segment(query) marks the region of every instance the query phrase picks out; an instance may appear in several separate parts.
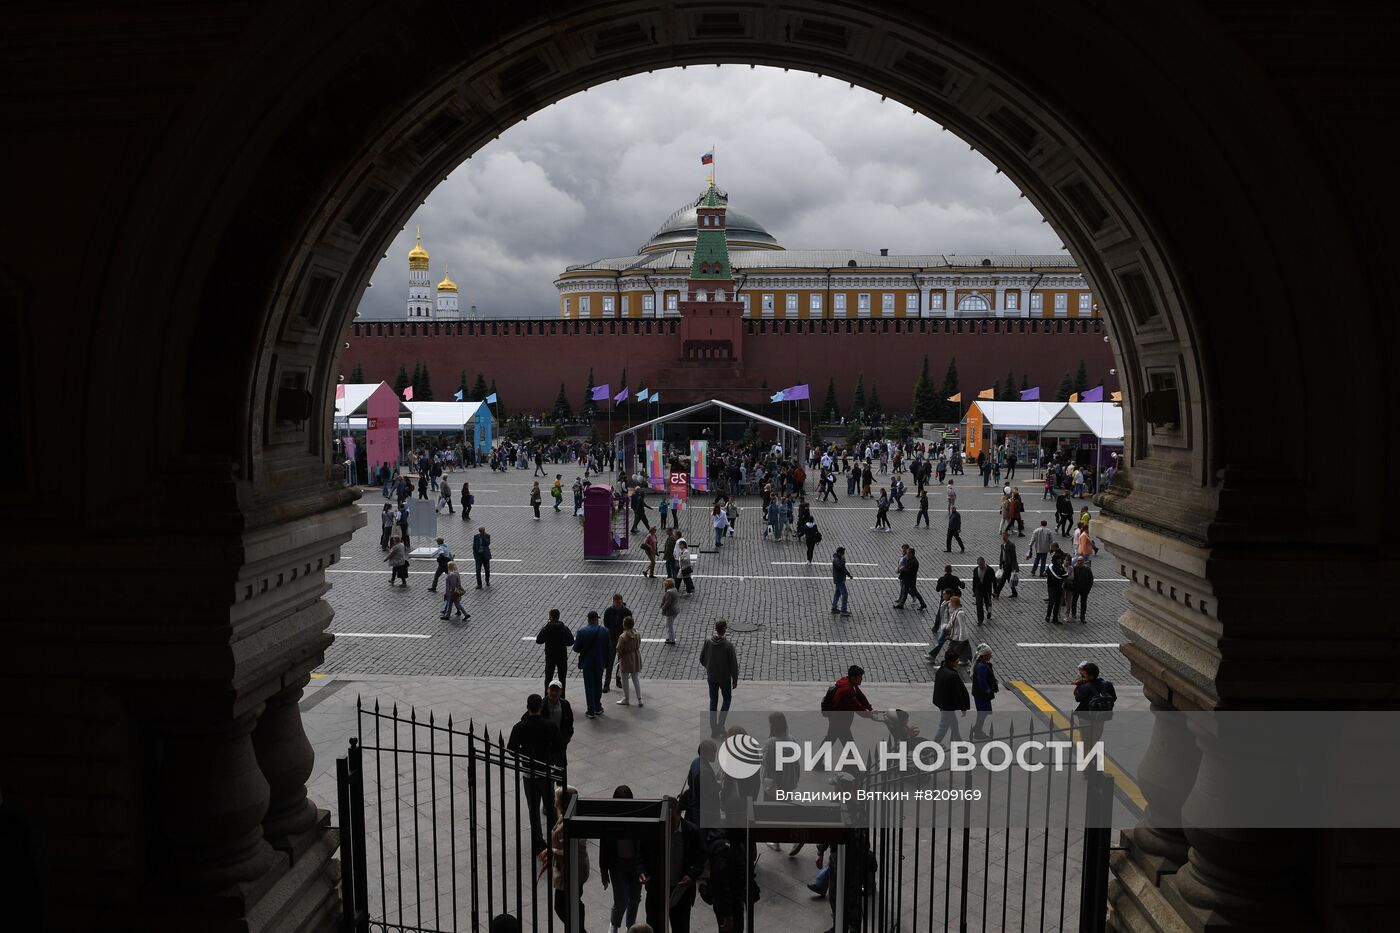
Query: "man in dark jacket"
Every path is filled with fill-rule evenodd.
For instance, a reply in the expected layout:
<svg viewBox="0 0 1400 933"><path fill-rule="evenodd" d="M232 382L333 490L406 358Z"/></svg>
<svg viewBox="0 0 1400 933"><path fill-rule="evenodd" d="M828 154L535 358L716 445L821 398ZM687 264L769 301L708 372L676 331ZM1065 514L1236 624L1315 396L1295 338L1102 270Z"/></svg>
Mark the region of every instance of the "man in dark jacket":
<svg viewBox="0 0 1400 933"><path fill-rule="evenodd" d="M564 743L557 726L542 715L543 701L539 694L531 694L527 699L527 709L522 719L513 726L507 745L508 749L529 760L521 761L522 773L522 786L527 800L533 853L538 853L546 847L546 829L553 827L557 815L555 811L553 782L547 769L540 773L534 771L536 763L551 765L563 751ZM541 806L544 812L545 821L543 830L540 821Z"/></svg>
<svg viewBox="0 0 1400 933"><path fill-rule="evenodd" d="M491 536L486 532L484 527L480 527L472 542L472 553L475 566L476 582L476 588L481 589L483 585L483 570L485 575L485 585L488 589L490 585Z"/></svg>
<svg viewBox="0 0 1400 933"><path fill-rule="evenodd" d="M602 679L610 651L608 632L599 622L599 614L595 611L589 611L585 625L580 628L573 642L573 651L579 655L579 666L583 677L588 719L603 715L601 701Z"/></svg>
<svg viewBox="0 0 1400 933"><path fill-rule="evenodd" d="M621 594L615 593L612 599L612 605L603 613L603 625L609 636L609 649L602 686L602 693L608 693L613 676L617 642L623 631L623 620L632 614L630 609L626 606ZM617 675L617 684L621 687L621 676L620 671Z"/></svg>
<svg viewBox="0 0 1400 933"><path fill-rule="evenodd" d="M953 741L961 740L956 714L960 713L964 714L970 707L969 695L958 670L959 658L956 652L951 650L945 655L944 662L936 673L932 702L940 711L940 724L933 741L937 743L951 730Z"/></svg>
<svg viewBox="0 0 1400 933"><path fill-rule="evenodd" d="M537 644L545 647L545 670L544 679L547 686L552 679L557 678L561 684L561 691L567 675L568 648L574 644L574 634L561 622L559 609L550 609L547 623L537 635Z"/></svg>
<svg viewBox="0 0 1400 933"><path fill-rule="evenodd" d="M650 531L651 526L646 514L649 508L646 502L643 487L638 484L634 490L630 499L630 507L633 514L633 520L630 531L637 532L639 523L643 525Z"/></svg>
<svg viewBox="0 0 1400 933"><path fill-rule="evenodd" d="M994 597L999 599L1002 590L1009 585L1011 589L1010 598L1018 597L1016 578L1012 575L1018 575L1019 567L1016 545L1010 541L1008 533L1003 532L1001 536L1002 540L1000 549L998 566L1001 572L1001 576L994 589Z"/></svg>
<svg viewBox="0 0 1400 933"><path fill-rule="evenodd" d="M973 571L971 584L975 603L978 625L983 621L984 610L988 622L992 617L991 600L995 586L995 574L991 567L986 563L985 558L979 557L976 566Z"/></svg>
<svg viewBox="0 0 1400 933"><path fill-rule="evenodd" d="M853 742L851 728L855 714L867 718L875 718L877 713L860 688L863 681L864 669L857 665L850 665L847 676L836 681L833 689L830 709L825 711L828 721L827 733L824 741L834 741Z"/></svg>
<svg viewBox="0 0 1400 933"><path fill-rule="evenodd" d="M655 930L662 929L664 921L669 921L668 929L674 933L689 933L691 912L695 899L698 881L706 866L706 852L703 833L694 823L682 818L678 803L673 800L669 802L671 818L670 865L671 887L666 890L665 852L649 834L641 846L643 869L641 880L646 888L646 922Z"/></svg>
<svg viewBox="0 0 1400 933"><path fill-rule="evenodd" d="M1073 506L1068 491L1062 490L1056 499L1055 511L1056 517L1056 527L1063 537L1068 537L1074 525Z"/></svg>
<svg viewBox="0 0 1400 933"><path fill-rule="evenodd" d="M1082 557L1076 557L1070 581L1071 597L1069 620L1072 621L1077 607L1080 623L1086 623L1087 597L1093 585L1094 579L1089 563Z"/></svg>
<svg viewBox="0 0 1400 933"><path fill-rule="evenodd" d="M838 547L834 553L832 563L832 572L834 587L831 610L834 613L839 612L842 617L849 617L848 604L848 592L846 580L854 578L847 567L844 547ZM838 611L838 600L840 607Z"/></svg>
<svg viewBox="0 0 1400 933"><path fill-rule="evenodd" d="M960 536L961 524L961 516L955 506L950 506L945 545L945 553L951 553L951 545L956 540L959 545L960 553L964 553L966 549Z"/></svg>
<svg viewBox="0 0 1400 933"><path fill-rule="evenodd" d="M908 597L912 595L919 603L920 612L926 610L926 603L917 588L917 577L919 566L915 549L904 543L901 547L903 553L898 566L897 575L900 585L900 593L892 608L902 609Z"/></svg>
<svg viewBox="0 0 1400 933"><path fill-rule="evenodd" d="M954 574L952 565L946 565L943 575L938 578L935 585L941 599L945 599L948 593L961 596L964 588L962 581Z"/></svg>
<svg viewBox="0 0 1400 933"><path fill-rule="evenodd" d="M706 670L708 688L711 734L717 737L723 734L725 720L732 701L732 690L738 687L739 667L736 650L726 637L727 621L721 617L714 624L714 633L703 645L698 661Z"/></svg>
<svg viewBox="0 0 1400 933"><path fill-rule="evenodd" d="M553 762L561 768L567 767L567 749L574 734L574 716L571 705L562 695L563 687L562 681L556 678L547 686L542 709L542 716L553 723L559 729L563 745Z"/></svg>

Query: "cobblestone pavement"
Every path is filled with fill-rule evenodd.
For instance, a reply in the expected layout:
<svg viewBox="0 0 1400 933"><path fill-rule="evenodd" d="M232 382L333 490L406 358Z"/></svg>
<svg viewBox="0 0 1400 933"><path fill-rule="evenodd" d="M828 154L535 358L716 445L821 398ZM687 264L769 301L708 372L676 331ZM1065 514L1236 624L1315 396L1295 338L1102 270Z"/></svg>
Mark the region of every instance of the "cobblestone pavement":
<svg viewBox="0 0 1400 933"><path fill-rule="evenodd" d="M917 548L926 599L946 562L966 581L978 555L992 560L997 549L998 492L969 475L958 487L966 553L945 554L944 489L931 490L933 529L913 528L915 508L890 512L894 533L873 532L874 504L841 496L837 503L813 504L823 538L809 567L802 544L762 539L757 497L742 500L736 534L717 552L697 555L695 596L682 599L677 646L661 645L660 580L643 579L639 535L622 559L589 562L582 558L581 520L571 516L567 488L580 470L559 464L549 471L563 474L566 495L563 513L553 513L547 494L541 520L535 521L528 505L531 471L492 472L483 467L453 474L454 499L466 478L476 499L471 521L443 513L437 527L464 567L466 623L440 621L441 600L427 591L435 564L415 560L408 589L389 587L376 517L385 500L371 488L359 504L371 514L329 574L336 638L321 669L322 673L541 677L544 661L534 639L550 608L559 608L570 627L580 626L588 609L603 610L618 591L636 616L643 638L644 677L663 679L699 679L698 650L716 617L727 618L745 679L829 682L853 662L865 666L870 681L920 683L931 681L932 668L925 660L933 613L893 608L900 543ZM982 625L975 636L995 648L998 676L1038 684L1067 683L1080 660L1093 658L1120 689L1135 684L1117 646L1125 585L1110 554L1095 558L1096 577L1086 624L1052 625L1043 622L1045 583L1029 576L1029 561L1024 561L1019 598L994 601L994 620ZM838 544L847 547L852 616L846 620L830 613L830 555ZM493 587L473 589L469 537L483 525L493 537ZM1015 479L1027 504L1027 530L1054 516L1037 480L1026 474ZM713 552L707 509L696 508L682 518L689 541ZM1030 536L1017 540L1023 555Z"/></svg>

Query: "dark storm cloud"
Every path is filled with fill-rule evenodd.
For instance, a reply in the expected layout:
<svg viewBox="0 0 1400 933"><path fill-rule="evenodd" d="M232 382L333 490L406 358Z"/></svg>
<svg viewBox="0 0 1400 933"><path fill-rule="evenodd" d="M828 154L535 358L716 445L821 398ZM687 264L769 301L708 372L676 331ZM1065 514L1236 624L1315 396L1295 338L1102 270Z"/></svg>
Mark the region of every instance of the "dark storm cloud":
<svg viewBox="0 0 1400 933"><path fill-rule="evenodd" d="M715 146L719 186L788 248L889 249L894 253L1060 252L1060 241L1009 180L957 137L900 105L834 80L764 68L726 67L663 71L603 85L554 105L512 128L453 172L432 194L388 250L359 309L365 318L403 318L407 287L406 254L421 223L435 282L447 267L461 288L463 304L493 315L552 317L558 313L553 280L567 265L634 253L671 211L702 191L706 180L699 155Z"/></svg>

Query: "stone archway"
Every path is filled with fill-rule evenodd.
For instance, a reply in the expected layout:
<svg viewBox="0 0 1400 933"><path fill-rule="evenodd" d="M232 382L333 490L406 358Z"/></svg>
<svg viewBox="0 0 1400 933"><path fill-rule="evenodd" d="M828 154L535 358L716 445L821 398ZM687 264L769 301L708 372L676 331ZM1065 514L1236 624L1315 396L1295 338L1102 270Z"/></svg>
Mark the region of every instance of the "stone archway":
<svg viewBox="0 0 1400 933"><path fill-rule="evenodd" d="M191 917L253 918L312 927L332 908L322 870L334 843L304 798L310 755L294 701L328 641L324 570L361 519L348 494L329 478L325 443L341 335L382 249L418 202L462 159L538 108L609 79L674 65L775 64L861 84L948 126L1012 177L1072 249L1105 309L1132 408L1125 484L1104 505L1103 531L1132 581L1125 649L1155 703L1188 707L1308 704L1318 688L1291 669L1314 627L1294 588L1301 571L1356 582L1385 578L1380 510L1296 493L1310 481L1307 462L1280 456L1294 436L1360 439L1370 427L1386 366L1382 296L1369 270L1380 267L1381 219L1363 208L1384 170L1362 110L1337 111L1300 64L1323 61L1334 88L1376 80L1358 55L1319 56L1319 42L1278 38L1291 14L1184 8L1158 13L1073 2L1011 10L848 0L710 6L667 0L600 0L533 7L356 2L228 11L194 2L150 17L112 61L83 44L107 28L98 4L70 18L57 41L41 17L16 18L10 33L51 49L66 67L13 114L19 170L47 183L16 193L16 217L61 212L90 232L68 257L92 301L66 330L38 324L53 255L45 242L13 238L14 288L0 298L37 370L83 360L89 381L48 397L16 388L35 413L29 450L64 449L52 421L76 402L82 410L81 468L57 512L105 552L87 573L111 608L63 610L28 597L0 668L24 697L47 704L31 728L61 730L77 707L90 725L62 746L72 763L109 766L108 804L129 815L104 863L116 879L104 909L177 927ZM1149 882L1121 904L1123 924L1171 902L1175 911L1247 915L1281 896L1275 880L1298 860L1252 875L1239 865L1278 840L1139 832L1121 875L1190 862L1164 898ZM1377 665L1327 688L1337 702L1395 702L1395 674ZM1308 336L1313 320L1343 308L1355 324L1326 337L1345 374L1325 368ZM51 111L91 113L60 152L45 137ZM1336 50L1387 32L1360 15L1332 25ZM22 801L44 756L18 755L3 775ZM1303 902L1342 872L1339 862L1315 866L1289 897ZM145 480L118 498L107 495L113 464L132 465ZM98 906L78 897L58 907L63 927L79 928ZM1159 736L1165 757L1200 755L1190 737ZM71 827L59 833L59 851L82 852L95 838ZM135 422L113 385L149 402L149 417ZM1353 404L1336 407L1316 387L1343 379ZM23 459L23 491L38 494L41 457ZM116 104L103 89L104 68L128 77ZM1296 271L1297 230L1309 235L1309 275ZM1181 802L1154 799L1152 817L1169 823ZM59 884L80 872L71 861L53 869ZM1355 587L1339 613L1362 614ZM1385 629L1358 626L1359 644ZM1287 495L1304 520L1278 507Z"/></svg>

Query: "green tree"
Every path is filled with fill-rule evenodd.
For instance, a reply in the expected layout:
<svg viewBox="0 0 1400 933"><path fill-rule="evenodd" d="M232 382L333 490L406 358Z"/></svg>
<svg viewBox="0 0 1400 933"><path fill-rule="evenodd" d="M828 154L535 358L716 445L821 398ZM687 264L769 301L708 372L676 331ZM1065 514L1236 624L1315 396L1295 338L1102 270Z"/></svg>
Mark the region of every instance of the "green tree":
<svg viewBox="0 0 1400 933"><path fill-rule="evenodd" d="M421 370L419 386L415 391L415 401L433 401L433 395L428 368L425 363Z"/></svg>
<svg viewBox="0 0 1400 933"><path fill-rule="evenodd" d="M362 368L360 363L356 362L353 367L350 375L349 382L353 384L360 384L364 383L364 377Z"/></svg>
<svg viewBox="0 0 1400 933"><path fill-rule="evenodd" d="M829 423L839 421L840 415L834 384L834 377L829 377L828 385L825 399L823 403L821 417Z"/></svg>
<svg viewBox="0 0 1400 933"><path fill-rule="evenodd" d="M567 396L565 386L562 380L560 386L552 411L552 415L557 423L572 417L573 411Z"/></svg>
<svg viewBox="0 0 1400 933"><path fill-rule="evenodd" d="M1030 387L1028 380L1028 375L1023 372L1023 375L1020 386L1020 391L1027 391Z"/></svg>
<svg viewBox="0 0 1400 933"><path fill-rule="evenodd" d="M1066 371L1056 391L1056 400L1062 402L1068 401L1070 396L1075 391L1074 386L1074 382Z"/></svg>
<svg viewBox="0 0 1400 933"><path fill-rule="evenodd" d="M1072 391L1081 394L1089 388L1088 376L1085 361L1081 359L1075 376Z"/></svg>
<svg viewBox="0 0 1400 933"><path fill-rule="evenodd" d="M393 383L396 394L402 397L404 389L412 385L410 378L405 368L405 364L401 362L398 372Z"/></svg>
<svg viewBox="0 0 1400 933"><path fill-rule="evenodd" d="M499 399L494 404L495 416L499 419L505 419L507 416L504 404L500 402ZM487 396L497 395L496 384L494 378L490 384L489 391L483 397L483 401Z"/></svg>
<svg viewBox="0 0 1400 933"><path fill-rule="evenodd" d="M901 441L915 433L915 430L909 419L901 415L892 418L887 428L887 434L896 441Z"/></svg>
<svg viewBox="0 0 1400 933"><path fill-rule="evenodd" d="M526 423L523 418L517 416L506 421L503 431L504 435L511 440L529 440L532 435L531 429Z"/></svg>
<svg viewBox="0 0 1400 933"><path fill-rule="evenodd" d="M960 421L961 417L961 403L947 401L953 396L960 392L958 374L955 357L951 357L946 371L942 389L938 400L940 408L942 421L952 423Z"/></svg>
<svg viewBox="0 0 1400 933"><path fill-rule="evenodd" d="M865 421L873 423L878 422L883 419L883 410L879 399L877 386L873 381L868 403L864 406Z"/></svg>
<svg viewBox="0 0 1400 933"><path fill-rule="evenodd" d="M467 378L465 369L460 370L459 384L459 388L461 400L466 401L475 400L471 394L471 390Z"/></svg>
<svg viewBox="0 0 1400 933"><path fill-rule="evenodd" d="M1014 373L1009 370L1006 377L1003 392L999 397L1001 400L1010 401L1015 401L1019 399L1019 395L1015 387Z"/></svg>
<svg viewBox="0 0 1400 933"><path fill-rule="evenodd" d="M914 388L912 409L913 421L917 423L937 421L940 409L936 394L929 375L929 360L927 355L924 355L921 373Z"/></svg>
<svg viewBox="0 0 1400 933"><path fill-rule="evenodd" d="M475 382L473 383L469 397L473 401L482 401L490 394L483 374L478 372Z"/></svg>
<svg viewBox="0 0 1400 933"><path fill-rule="evenodd" d="M627 380L627 370L625 366L621 372L620 381L616 390L613 394L616 394L624 389L628 389L629 388Z"/></svg>
<svg viewBox="0 0 1400 933"><path fill-rule="evenodd" d="M410 384L413 390L413 395L415 400L419 399L421 393L422 361L416 361L414 370L411 377Z"/></svg>
<svg viewBox="0 0 1400 933"><path fill-rule="evenodd" d="M994 380L992 391L992 400L1002 400L1003 398L1000 380Z"/></svg>
<svg viewBox="0 0 1400 933"><path fill-rule="evenodd" d="M853 420L864 420L866 405L866 396L863 379L863 373L858 374L857 380L853 394L851 406L851 416Z"/></svg>
<svg viewBox="0 0 1400 933"><path fill-rule="evenodd" d="M587 418L591 418L595 416L597 412L596 403L591 399L595 389L593 368L591 366L588 373L587 382L583 396L583 401L580 408L581 414Z"/></svg>

